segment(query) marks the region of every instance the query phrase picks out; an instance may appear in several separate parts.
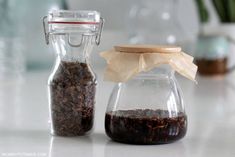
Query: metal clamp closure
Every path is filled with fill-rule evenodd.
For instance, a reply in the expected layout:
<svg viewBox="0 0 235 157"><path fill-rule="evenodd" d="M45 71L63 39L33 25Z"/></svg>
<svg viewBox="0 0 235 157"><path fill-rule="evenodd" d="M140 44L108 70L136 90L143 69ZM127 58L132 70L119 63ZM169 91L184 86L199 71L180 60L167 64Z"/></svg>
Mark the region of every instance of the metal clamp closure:
<svg viewBox="0 0 235 157"><path fill-rule="evenodd" d="M99 30L97 34L96 33L95 42L97 46L100 44L103 28L104 24L104 20L101 16L99 26ZM49 43L49 38L50 34L46 28L47 18L47 16L44 16L43 19L43 27L44 31L45 39L47 46ZM82 34L81 42L78 44L72 44L71 41L70 36L68 39L68 44L73 47L79 47L81 46L83 41L84 41L84 37L87 35Z"/></svg>
<svg viewBox="0 0 235 157"><path fill-rule="evenodd" d="M100 21L99 31L96 37L96 42L95 40L97 47L100 43L102 34L104 24L104 20L101 16Z"/></svg>
<svg viewBox="0 0 235 157"><path fill-rule="evenodd" d="M47 32L46 25L47 16L44 16L43 19L43 25L44 31L45 39L47 46L49 43L49 33Z"/></svg>

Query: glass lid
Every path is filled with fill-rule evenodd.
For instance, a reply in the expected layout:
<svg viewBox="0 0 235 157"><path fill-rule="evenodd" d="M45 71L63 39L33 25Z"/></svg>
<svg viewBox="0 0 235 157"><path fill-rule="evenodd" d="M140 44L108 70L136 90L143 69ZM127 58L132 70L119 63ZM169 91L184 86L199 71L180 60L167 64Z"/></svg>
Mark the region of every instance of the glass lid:
<svg viewBox="0 0 235 157"><path fill-rule="evenodd" d="M49 36L52 35L63 35L67 34L78 33L82 35L83 36L87 36L92 35L96 36L96 44L99 45L104 21L102 17L100 17L100 13L96 11L78 10L79 11L63 10L54 10L50 12L49 13L49 14L43 18L43 22L44 30L45 35L47 44L49 43Z"/></svg>
<svg viewBox="0 0 235 157"><path fill-rule="evenodd" d="M61 24L88 24L95 25L100 23L100 13L96 11L88 11L84 10L78 11L58 10L54 10L49 13L48 19L48 23L51 24L56 24L54 23Z"/></svg>

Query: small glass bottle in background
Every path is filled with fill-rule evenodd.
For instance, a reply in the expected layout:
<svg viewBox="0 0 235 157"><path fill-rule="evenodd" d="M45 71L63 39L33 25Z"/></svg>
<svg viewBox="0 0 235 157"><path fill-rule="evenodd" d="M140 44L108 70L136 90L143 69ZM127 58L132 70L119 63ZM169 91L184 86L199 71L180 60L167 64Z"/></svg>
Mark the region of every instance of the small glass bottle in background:
<svg viewBox="0 0 235 157"><path fill-rule="evenodd" d="M15 3L11 3L7 0L4 0L0 2L0 19L1 17L0 26L0 81L6 84L8 82L13 82L21 80L22 76L22 74L25 70L25 62L23 54L24 48L22 41L19 34L20 34L18 16L14 14L15 12L13 11L16 6L16 4Z"/></svg>
<svg viewBox="0 0 235 157"><path fill-rule="evenodd" d="M230 70L228 67L229 46L229 42L226 37L221 36L221 35L212 34L210 35L199 35L195 54L194 54L196 59L195 61L198 66L198 70L199 74L206 76L224 75Z"/></svg>
<svg viewBox="0 0 235 157"><path fill-rule="evenodd" d="M27 70L31 70L46 69L50 68L53 64L53 58L54 56L45 45L44 40L41 36L42 32L43 34L41 23L41 17L48 13L49 11L62 9L64 10L68 9L67 6L66 0L48 0L44 1L36 0L7 0L14 2L19 7L15 7L15 10L13 10L13 13L18 15L20 31L20 36L25 48L23 52L25 56Z"/></svg>

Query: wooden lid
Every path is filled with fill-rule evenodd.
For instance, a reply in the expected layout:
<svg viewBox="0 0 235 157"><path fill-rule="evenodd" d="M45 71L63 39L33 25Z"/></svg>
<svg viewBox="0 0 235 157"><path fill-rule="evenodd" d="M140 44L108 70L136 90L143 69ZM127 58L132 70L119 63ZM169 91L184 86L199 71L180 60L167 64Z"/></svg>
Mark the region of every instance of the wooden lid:
<svg viewBox="0 0 235 157"><path fill-rule="evenodd" d="M170 53L181 52L181 47L173 46L156 45L117 45L119 46L114 46L115 50L120 52L131 53Z"/></svg>

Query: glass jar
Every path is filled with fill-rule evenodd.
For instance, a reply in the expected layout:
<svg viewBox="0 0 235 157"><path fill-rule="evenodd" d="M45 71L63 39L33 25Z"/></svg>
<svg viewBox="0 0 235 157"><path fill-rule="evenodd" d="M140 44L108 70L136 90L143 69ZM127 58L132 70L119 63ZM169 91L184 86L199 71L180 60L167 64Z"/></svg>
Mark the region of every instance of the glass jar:
<svg viewBox="0 0 235 157"><path fill-rule="evenodd" d="M193 57L190 56L182 52L180 47L159 46L145 45L122 45L113 47L115 48L100 54L107 61L107 66L104 78L107 80L117 83L112 92L109 100L105 117L105 129L108 136L115 141L132 144L161 144L174 142L184 137L187 130L187 116L186 114L181 90L174 75L176 71L183 76L194 81L197 70L197 66L193 62Z"/></svg>
<svg viewBox="0 0 235 157"><path fill-rule="evenodd" d="M187 128L187 119L180 89L174 76L174 71L166 66L162 66L148 72L143 72L132 79L124 83L118 83L113 90L109 100L105 118L105 128L107 135L116 141L134 144L156 144L169 143L180 139L185 136Z"/></svg>
<svg viewBox="0 0 235 157"><path fill-rule="evenodd" d="M48 88L51 124L51 132L53 135L66 136L73 136L82 135L88 132L92 129L93 124L95 99L96 85L97 83L95 75L90 65L89 58L92 48L95 43L99 46L103 24L103 20L98 12L94 11L53 11L46 17L44 17L44 26L46 41L49 44L49 36L51 37L51 41L57 56L56 63L48 81ZM48 24L49 28L47 33L46 24Z"/></svg>
<svg viewBox="0 0 235 157"><path fill-rule="evenodd" d="M156 44L156 43L164 45L178 45L182 47L186 50L190 50L191 51L193 43L190 38L190 35L186 33L186 32L182 26L180 21L178 17L178 8L179 0L139 0L139 3L135 3L130 9L128 19L128 30L130 38L129 39L131 44Z"/></svg>
<svg viewBox="0 0 235 157"><path fill-rule="evenodd" d="M52 66L53 60L53 54L47 47L44 42L43 38L39 37L42 33L41 26L41 22L40 18L47 13L52 10L64 9L68 9L66 0L48 0L44 1L24 0L19 1L17 0L0 0L5 1L9 4L10 12L10 16L11 14L17 24L9 23L16 30L18 30L19 37L23 47L23 52L27 70L31 70L46 69ZM33 17L32 15L33 12Z"/></svg>
<svg viewBox="0 0 235 157"><path fill-rule="evenodd" d="M20 82L23 80L23 75L26 69L25 62L25 55L24 57L25 46L20 35L20 30L21 32L20 25L19 16L20 12L17 10L19 6L18 4L17 6L17 1L11 0L1 0L0 3L0 20L1 18L0 27L0 80L1 84L12 84Z"/></svg>
<svg viewBox="0 0 235 157"><path fill-rule="evenodd" d="M225 37L218 35L214 35L210 34L212 35L199 35L197 43L196 51L195 55L194 55L196 59L195 61L198 66L198 70L199 74L206 76L223 75L230 71L228 67L229 47L229 42Z"/></svg>

